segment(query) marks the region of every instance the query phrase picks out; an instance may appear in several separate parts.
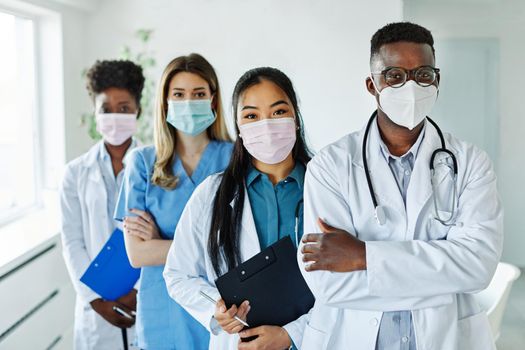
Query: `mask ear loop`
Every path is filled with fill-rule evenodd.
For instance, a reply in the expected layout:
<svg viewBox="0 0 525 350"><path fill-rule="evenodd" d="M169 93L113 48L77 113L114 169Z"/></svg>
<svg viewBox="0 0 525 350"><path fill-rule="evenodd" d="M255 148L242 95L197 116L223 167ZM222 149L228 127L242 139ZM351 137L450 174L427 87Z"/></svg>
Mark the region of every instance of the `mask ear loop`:
<svg viewBox="0 0 525 350"><path fill-rule="evenodd" d="M376 85L372 73L369 77L371 80L375 91L378 95L378 107L382 112L386 114L386 113L382 108L380 102L381 91L378 90Z"/></svg>
<svg viewBox="0 0 525 350"><path fill-rule="evenodd" d="M295 127L296 125L296 130L300 130L300 127L298 123L298 119L296 115L296 114L295 110L293 116Z"/></svg>
<svg viewBox="0 0 525 350"><path fill-rule="evenodd" d="M369 78L370 78L373 84L374 89L378 95L380 95L380 91L377 88L372 74L370 74Z"/></svg>
<svg viewBox="0 0 525 350"><path fill-rule="evenodd" d="M216 96L215 93L212 93L210 97L210 106L212 110L212 111L217 112L218 110L219 104L218 101L214 107L215 97Z"/></svg>

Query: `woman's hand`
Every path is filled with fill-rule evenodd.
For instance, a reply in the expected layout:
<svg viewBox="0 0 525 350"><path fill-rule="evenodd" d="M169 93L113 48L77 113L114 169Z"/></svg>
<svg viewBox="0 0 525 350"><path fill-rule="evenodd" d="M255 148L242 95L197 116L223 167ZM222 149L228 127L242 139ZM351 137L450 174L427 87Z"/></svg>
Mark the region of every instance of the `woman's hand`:
<svg viewBox="0 0 525 350"><path fill-rule="evenodd" d="M291 340L287 332L284 328L277 326L261 326L254 328L245 330L239 333L241 338L257 337L256 339L246 342L239 341L238 348L240 350L282 350L290 348L292 344Z"/></svg>
<svg viewBox="0 0 525 350"><path fill-rule="evenodd" d="M233 317L236 316L245 321L247 315L250 310L249 301L244 301L238 308L235 304L229 309L226 308L225 302L221 299L217 302L214 317L218 323L224 331L230 334L234 334L240 332L245 326Z"/></svg>
<svg viewBox="0 0 525 350"><path fill-rule="evenodd" d="M124 218L124 222L123 226L126 234L129 234L140 238L145 241L156 239L161 239L157 226L152 216L148 213L144 211L136 209L130 209L131 212L138 216L133 217L129 216Z"/></svg>

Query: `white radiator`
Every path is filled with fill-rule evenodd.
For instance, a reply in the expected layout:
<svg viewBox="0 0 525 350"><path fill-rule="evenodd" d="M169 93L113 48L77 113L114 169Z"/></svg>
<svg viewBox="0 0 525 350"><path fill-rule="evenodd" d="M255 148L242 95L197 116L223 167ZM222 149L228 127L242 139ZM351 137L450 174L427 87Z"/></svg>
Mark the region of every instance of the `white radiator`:
<svg viewBox="0 0 525 350"><path fill-rule="evenodd" d="M75 294L67 273L61 253L60 237L57 235L51 240L37 249L16 265L0 275L0 349L5 350L47 349L58 350L71 350L74 315L74 308Z"/></svg>

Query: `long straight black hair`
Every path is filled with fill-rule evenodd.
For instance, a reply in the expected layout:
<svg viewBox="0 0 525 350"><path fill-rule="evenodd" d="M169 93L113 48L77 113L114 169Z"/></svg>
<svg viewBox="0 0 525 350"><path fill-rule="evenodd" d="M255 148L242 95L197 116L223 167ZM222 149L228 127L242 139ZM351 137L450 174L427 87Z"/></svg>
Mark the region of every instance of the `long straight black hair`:
<svg viewBox="0 0 525 350"><path fill-rule="evenodd" d="M221 260L226 263L227 271L235 268L240 262L239 236L245 199L245 178L252 158L244 147L242 138L238 137L234 145L233 153L229 164L222 176L221 182L214 199L211 225L208 246L208 251L215 271L218 277L224 272L221 268ZM292 155L294 160L305 165L311 160L311 153L306 145L301 114L299 109L297 97L291 81L284 73L277 69L268 67L261 67L247 71L238 81L234 89L232 100L233 114L237 135L239 135L239 129L237 123L237 109L240 98L247 89L264 81L274 82L288 97L294 110L297 129L296 134L296 142L292 151ZM233 209L230 204L235 199Z"/></svg>

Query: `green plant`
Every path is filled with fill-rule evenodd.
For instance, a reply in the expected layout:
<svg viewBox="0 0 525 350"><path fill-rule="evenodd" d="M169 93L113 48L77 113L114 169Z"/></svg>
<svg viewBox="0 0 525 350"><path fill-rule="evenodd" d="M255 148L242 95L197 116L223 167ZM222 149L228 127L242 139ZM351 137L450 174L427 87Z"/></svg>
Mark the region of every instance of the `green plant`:
<svg viewBox="0 0 525 350"><path fill-rule="evenodd" d="M120 59L130 60L141 66L143 69L145 80L141 101L141 106L142 112L138 122L136 136L142 143L147 144L151 143L153 139L153 121L154 109L155 87L156 83L152 76L151 70L156 66L156 61L152 53L147 47L154 30L146 29L140 29L136 31L135 36L139 41L142 46L141 51L135 52L128 45L124 45L120 54ZM81 115L81 125L85 126L91 139L96 141L101 139L101 135L97 131L95 117L93 112L86 112ZM83 78L86 78L87 68L81 72Z"/></svg>

